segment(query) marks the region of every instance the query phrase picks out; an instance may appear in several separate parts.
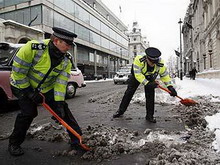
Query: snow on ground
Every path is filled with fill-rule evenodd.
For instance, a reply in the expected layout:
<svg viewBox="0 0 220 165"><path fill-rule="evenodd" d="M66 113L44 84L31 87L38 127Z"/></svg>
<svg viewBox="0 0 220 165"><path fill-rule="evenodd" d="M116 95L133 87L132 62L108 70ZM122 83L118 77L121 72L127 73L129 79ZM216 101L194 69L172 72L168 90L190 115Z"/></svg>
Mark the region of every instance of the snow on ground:
<svg viewBox="0 0 220 165"><path fill-rule="evenodd" d="M212 102L220 102L220 79L206 79L198 78L195 80L183 79L185 80L181 81L178 79L176 81L178 92L179 95L182 96L186 97L199 96L208 96L206 97L212 96L211 101ZM208 123L208 128L215 133L216 137L216 139L213 143L213 147L219 152L220 150L220 120L220 113L217 113L211 116L206 116L205 118Z"/></svg>
<svg viewBox="0 0 220 165"><path fill-rule="evenodd" d="M184 77L182 81L178 78L174 79L174 86L176 89L179 96L183 98L195 98L201 96L208 98L210 98L210 102L214 102L216 103L220 102L220 79L211 79L197 78L194 80L189 79ZM216 139L213 143L213 146L215 150L220 151L220 122L219 117L220 119L220 113L217 113L211 116L206 116L205 119L208 123L208 128L215 133ZM160 103L181 104L179 99L177 98L170 97L170 95L164 91L161 91L161 89L157 89L155 103ZM137 91L132 100L132 102L145 102L145 94L143 93L137 93ZM105 79L107 80L103 80L87 81L86 83L94 82L111 81L113 80L111 79Z"/></svg>
<svg viewBox="0 0 220 165"><path fill-rule="evenodd" d="M216 96L220 97L220 79L206 79L198 78L195 80L191 80L187 78L186 78L182 80L176 79L175 80L177 87L178 94L182 97L187 98L187 97L200 96L210 96L208 95Z"/></svg>
<svg viewBox="0 0 220 165"><path fill-rule="evenodd" d="M220 79L212 79L196 78L196 80L191 80L187 78L184 77L182 81L178 78L174 79L175 84L174 86L176 89L179 96L183 98L195 98L199 96L204 96L202 97L210 98L210 102L216 102L216 103L220 102ZM206 116L205 119L208 123L208 128L212 131L214 131L216 138L214 142L213 141L213 146L215 150L220 151L220 113L217 113L211 116ZM159 92L156 93L156 98L155 102L158 103L167 103L180 104L179 99L177 98L170 97L170 95L168 94L164 94L164 92L160 92L159 93L160 89L155 89ZM133 102L138 102L145 101L145 97L144 93L137 93L134 97Z"/></svg>
<svg viewBox="0 0 220 165"><path fill-rule="evenodd" d="M177 116L186 124L186 131L172 131L168 132L164 130L155 130L147 129L143 132L133 131L123 128L110 127L102 125L90 126L84 130L84 143L90 146L93 149L83 154L82 158L88 160L98 160L109 159L123 153L128 154L139 152L143 152L149 154L153 157L147 164L219 164L220 162L219 153L215 151L220 151L220 120L218 120L220 116L219 110L220 90L219 88L220 84L220 79L203 79L197 78L195 81L185 78L181 81L175 78L175 87L178 93L178 95L184 98L190 98L198 102L199 104L189 107L181 105L178 98L172 97L167 93L157 88L156 97L156 103L169 104L175 104L173 109L169 110L178 114ZM38 127L37 125L32 125L32 130L28 133L29 137L49 141L68 141L67 133L63 131L63 128L58 128L49 123ZM106 99L111 99L113 105L115 100L122 97L123 93L117 94L113 94L107 97L102 97L102 95L94 99L93 102L100 103L106 103ZM143 91L143 86L140 86L132 101L142 104L144 106L145 99ZM54 155L69 156L75 156L75 152L64 150L66 151L59 151ZM108 80L88 81L85 83L108 81L112 81L112 79L106 79Z"/></svg>

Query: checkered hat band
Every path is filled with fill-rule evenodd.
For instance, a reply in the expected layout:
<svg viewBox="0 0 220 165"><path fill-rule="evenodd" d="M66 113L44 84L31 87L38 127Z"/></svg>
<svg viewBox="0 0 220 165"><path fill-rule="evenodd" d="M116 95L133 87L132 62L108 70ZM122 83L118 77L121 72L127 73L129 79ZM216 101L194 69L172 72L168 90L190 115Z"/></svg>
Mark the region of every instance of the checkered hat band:
<svg viewBox="0 0 220 165"><path fill-rule="evenodd" d="M158 57L153 57L147 56L147 58L149 58L151 60L158 60L160 58Z"/></svg>
<svg viewBox="0 0 220 165"><path fill-rule="evenodd" d="M59 38L67 40L73 41L73 38L71 37L66 36L58 33L54 32L53 35Z"/></svg>

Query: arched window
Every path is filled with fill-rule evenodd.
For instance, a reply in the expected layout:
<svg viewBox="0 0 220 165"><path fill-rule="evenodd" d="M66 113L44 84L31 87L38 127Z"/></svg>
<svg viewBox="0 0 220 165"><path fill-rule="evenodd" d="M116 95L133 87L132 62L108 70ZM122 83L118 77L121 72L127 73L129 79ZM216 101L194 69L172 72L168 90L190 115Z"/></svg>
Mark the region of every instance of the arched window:
<svg viewBox="0 0 220 165"><path fill-rule="evenodd" d="M23 44L27 43L27 42L31 40L27 38L21 38L18 43Z"/></svg>

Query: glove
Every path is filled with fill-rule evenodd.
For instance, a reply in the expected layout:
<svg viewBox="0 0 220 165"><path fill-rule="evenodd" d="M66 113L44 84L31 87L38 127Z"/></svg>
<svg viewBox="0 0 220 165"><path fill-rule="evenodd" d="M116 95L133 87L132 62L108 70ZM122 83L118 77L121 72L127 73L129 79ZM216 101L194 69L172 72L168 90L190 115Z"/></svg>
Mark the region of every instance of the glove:
<svg viewBox="0 0 220 165"><path fill-rule="evenodd" d="M148 82L147 87L152 88L157 88L158 84L154 81L150 82Z"/></svg>
<svg viewBox="0 0 220 165"><path fill-rule="evenodd" d="M177 92L176 91L173 87L174 86L169 86L167 87L171 93L170 92L170 96L174 96L172 97L177 96Z"/></svg>
<svg viewBox="0 0 220 165"><path fill-rule="evenodd" d="M28 95L27 93L28 98L29 98L34 102L37 104L42 104L43 102L43 96L37 91L29 90Z"/></svg>
<svg viewBox="0 0 220 165"><path fill-rule="evenodd" d="M59 117L60 116L62 118L66 117L65 116L65 102L63 101L57 101L56 103L57 107L56 107L55 111Z"/></svg>

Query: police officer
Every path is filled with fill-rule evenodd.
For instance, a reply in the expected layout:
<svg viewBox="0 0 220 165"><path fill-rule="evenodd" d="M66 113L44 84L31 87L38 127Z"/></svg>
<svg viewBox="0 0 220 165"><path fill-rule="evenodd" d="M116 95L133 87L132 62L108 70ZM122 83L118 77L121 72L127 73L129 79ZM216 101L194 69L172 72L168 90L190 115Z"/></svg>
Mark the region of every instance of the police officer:
<svg viewBox="0 0 220 165"><path fill-rule="evenodd" d="M153 47L150 47L145 50L146 55L142 56L143 55L137 55L134 60L133 63L131 72L131 76L129 77L127 89L124 95L118 110L113 116L113 118L117 118L123 115L127 108L134 94L140 83L144 85L146 101L146 120L153 123L156 123L156 119L154 117L154 106L155 92L155 88L157 88L157 84L155 81L158 75L160 75L160 78L163 82L168 88L171 92L170 96L177 96L177 91L173 88L170 76L169 75L163 61L160 57L161 53L158 49Z"/></svg>
<svg viewBox="0 0 220 165"><path fill-rule="evenodd" d="M31 124L33 120L38 114L37 109L37 105L42 103L43 99L40 92L45 96L46 102L59 116L77 132L82 135L81 129L80 128L70 111L66 102L65 101L65 96L68 79L70 75L72 64L69 58L71 56L67 51L71 49L74 39L78 36L71 32L61 28L55 27L54 26L53 31L54 31L50 38L39 42L39 41L34 40L27 42L24 46L20 48L14 59L13 64L11 75L11 86L12 92L18 99L19 105L22 111L18 114L15 122L13 131L9 138L9 144L8 149L11 155L18 156L24 154L24 152L20 145L22 144L25 139L26 133ZM73 149L80 149L78 139L74 136L68 131L71 141L71 145Z"/></svg>

